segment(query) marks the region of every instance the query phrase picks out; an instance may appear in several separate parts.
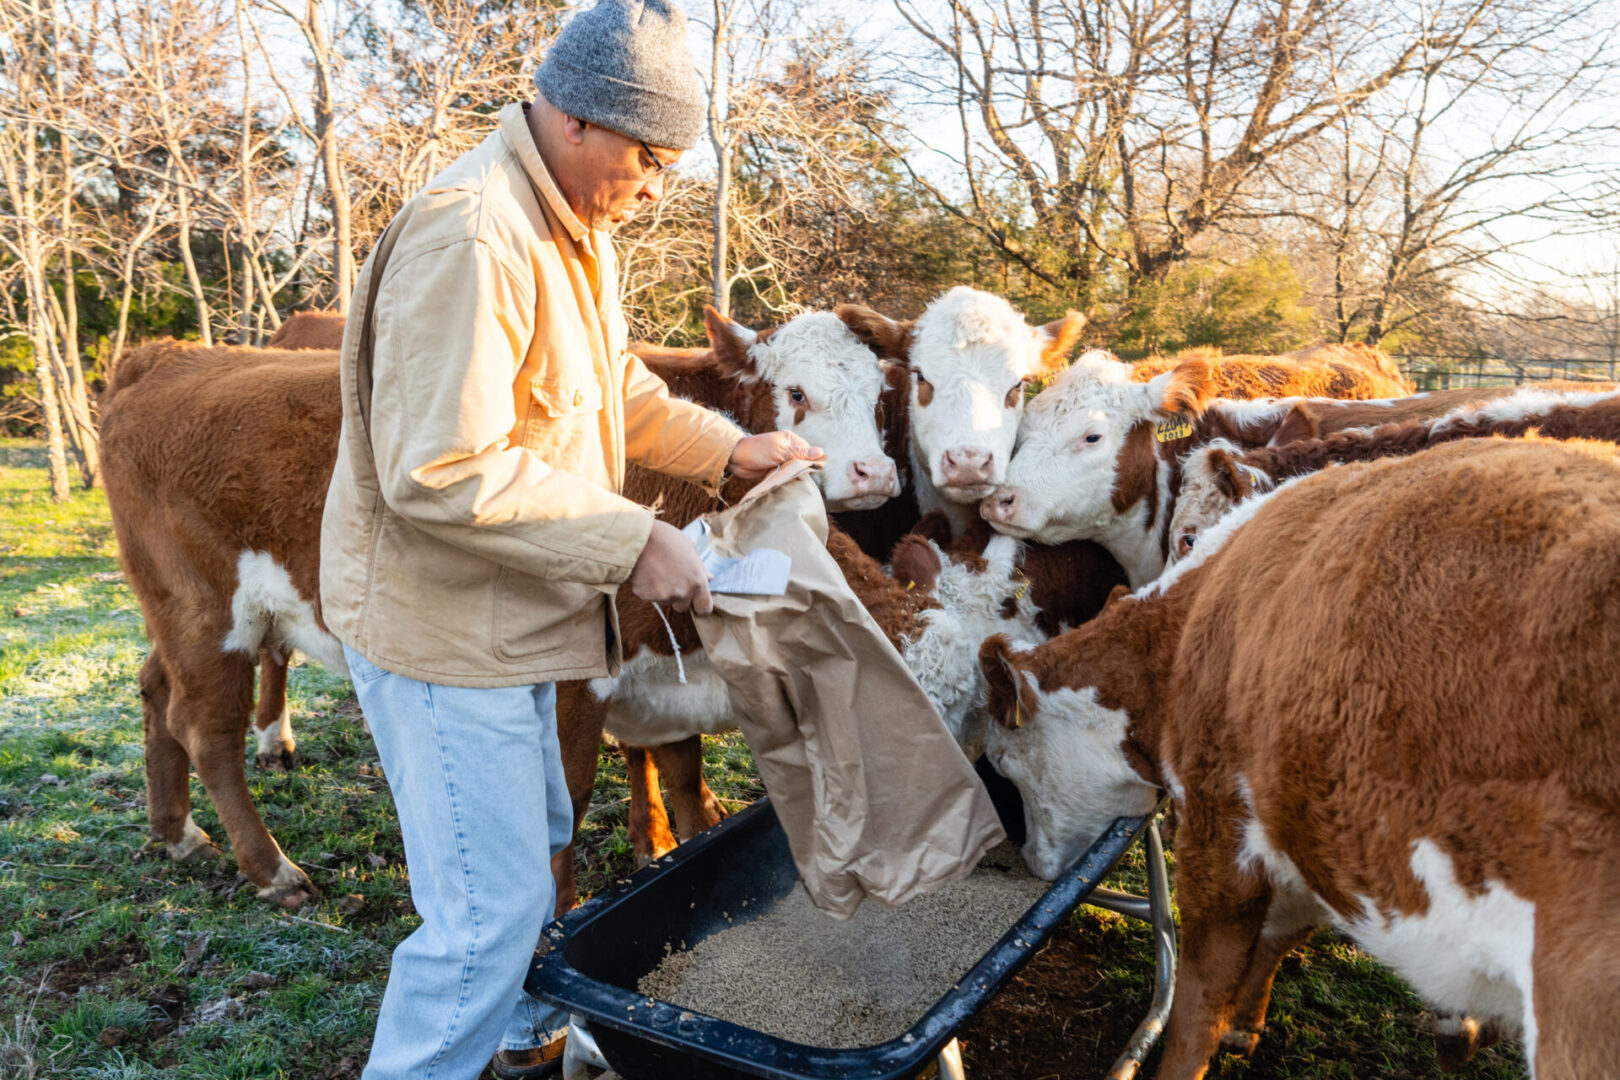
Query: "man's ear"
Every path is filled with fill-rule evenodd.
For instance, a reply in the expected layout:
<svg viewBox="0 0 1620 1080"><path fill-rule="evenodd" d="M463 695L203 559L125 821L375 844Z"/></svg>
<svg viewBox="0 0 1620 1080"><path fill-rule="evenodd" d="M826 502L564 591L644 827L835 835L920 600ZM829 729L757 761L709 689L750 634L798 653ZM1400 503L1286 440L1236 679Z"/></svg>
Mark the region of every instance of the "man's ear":
<svg viewBox="0 0 1620 1080"><path fill-rule="evenodd" d="M835 314L851 331L881 359L904 363L908 359L914 321L898 322L864 306L855 304L840 304L835 309Z"/></svg>
<svg viewBox="0 0 1620 1080"><path fill-rule="evenodd" d="M759 337L755 332L721 314L709 304L703 308L705 328L715 355L716 366L723 374L736 378L750 379L757 377L757 372L748 350Z"/></svg>

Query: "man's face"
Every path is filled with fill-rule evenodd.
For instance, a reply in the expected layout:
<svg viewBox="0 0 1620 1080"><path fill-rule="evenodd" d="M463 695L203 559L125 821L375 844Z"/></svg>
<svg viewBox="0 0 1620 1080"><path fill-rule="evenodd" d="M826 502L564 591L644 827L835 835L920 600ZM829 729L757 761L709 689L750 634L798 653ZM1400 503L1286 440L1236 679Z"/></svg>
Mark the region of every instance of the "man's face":
<svg viewBox="0 0 1620 1080"><path fill-rule="evenodd" d="M627 223L641 207L662 197L670 169L679 159L680 151L662 147L645 146L637 140L595 125L584 124L570 118L569 125L579 127L580 168L577 174L579 191L567 192L577 214L592 228L612 231Z"/></svg>

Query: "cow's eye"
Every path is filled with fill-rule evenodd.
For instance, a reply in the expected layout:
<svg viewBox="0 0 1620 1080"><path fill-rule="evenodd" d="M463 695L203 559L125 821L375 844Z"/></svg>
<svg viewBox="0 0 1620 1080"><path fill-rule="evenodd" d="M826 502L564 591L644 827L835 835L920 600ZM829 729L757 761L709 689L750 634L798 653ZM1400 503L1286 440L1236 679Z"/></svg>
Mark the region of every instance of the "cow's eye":
<svg viewBox="0 0 1620 1080"><path fill-rule="evenodd" d="M789 387L787 392L790 402L796 406L808 406L808 400L801 388L795 387Z"/></svg>
<svg viewBox="0 0 1620 1080"><path fill-rule="evenodd" d="M1090 433L1085 436L1083 441L1089 445L1093 445L1099 443L1103 436L1099 433Z"/></svg>
<svg viewBox="0 0 1620 1080"><path fill-rule="evenodd" d="M911 368L910 372L913 378L920 384L928 384L929 380L923 375L919 369Z"/></svg>
<svg viewBox="0 0 1620 1080"><path fill-rule="evenodd" d="M1196 542L1197 534L1189 532L1184 534L1179 538L1177 548L1179 557L1186 558L1193 550Z"/></svg>

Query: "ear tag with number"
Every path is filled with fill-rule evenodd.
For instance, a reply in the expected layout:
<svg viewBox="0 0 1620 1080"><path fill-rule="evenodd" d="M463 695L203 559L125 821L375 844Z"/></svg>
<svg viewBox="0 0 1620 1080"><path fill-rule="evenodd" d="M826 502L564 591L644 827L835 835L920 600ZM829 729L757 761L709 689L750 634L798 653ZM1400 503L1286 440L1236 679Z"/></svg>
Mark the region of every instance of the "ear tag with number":
<svg viewBox="0 0 1620 1080"><path fill-rule="evenodd" d="M1177 414L1169 419L1155 423L1155 439L1160 442L1167 442L1189 437L1194 432L1191 420L1184 415Z"/></svg>

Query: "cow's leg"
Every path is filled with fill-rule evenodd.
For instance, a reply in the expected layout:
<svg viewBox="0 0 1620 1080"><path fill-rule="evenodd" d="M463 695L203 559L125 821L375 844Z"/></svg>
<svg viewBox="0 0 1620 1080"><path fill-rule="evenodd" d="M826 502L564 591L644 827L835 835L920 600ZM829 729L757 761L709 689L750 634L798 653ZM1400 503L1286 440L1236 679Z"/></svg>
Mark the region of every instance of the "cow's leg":
<svg viewBox="0 0 1620 1080"><path fill-rule="evenodd" d="M641 867L673 849L677 843L670 829L670 822L659 785L659 772L652 753L645 747L621 744L621 751L625 759L630 793L630 801L627 825L636 866Z"/></svg>
<svg viewBox="0 0 1620 1080"><path fill-rule="evenodd" d="M1223 1051L1247 1055L1253 1052L1263 1031L1274 978L1284 957L1293 949L1310 939L1315 926L1268 927L1261 933L1235 997L1229 1029L1222 1035L1220 1044Z"/></svg>
<svg viewBox="0 0 1620 1080"><path fill-rule="evenodd" d="M260 653L258 695L253 726L257 745L255 764L257 768L275 771L291 771L299 766L286 695L288 665L286 655L280 651L265 650Z"/></svg>
<svg viewBox="0 0 1620 1080"><path fill-rule="evenodd" d="M242 744L252 704L253 661L244 655L215 650L208 664L183 662L170 655L169 727L182 741L229 838L240 871L258 887L258 896L288 908L296 908L319 894L307 875L284 856L254 807L246 780Z"/></svg>
<svg viewBox="0 0 1620 1080"><path fill-rule="evenodd" d="M1532 926L1492 928L1499 933L1508 928L1533 939L1532 974L1533 990L1522 999L1526 1057L1532 1062L1535 1080L1569 1080L1620 1077L1620 994L1615 993L1617 923L1612 913L1613 873L1600 891L1574 885L1561 897L1552 889L1538 902ZM1564 865L1575 866L1576 857L1568 857Z"/></svg>
<svg viewBox="0 0 1620 1080"><path fill-rule="evenodd" d="M1178 837L1178 887L1182 919L1182 949L1178 963L1176 991L1167 1027L1165 1051L1157 1074L1158 1080L1201 1080L1231 1023L1252 959L1260 950L1269 899L1264 888L1251 874L1237 872L1231 852L1205 846L1185 825ZM1269 970L1274 973L1279 952Z"/></svg>
<svg viewBox="0 0 1620 1080"><path fill-rule="evenodd" d="M192 819L189 783L190 761L184 747L170 732L168 713L170 698L169 679L159 651L154 645L139 675L144 739L144 759L147 787L147 809L153 839L163 845L171 858L177 861L220 856L220 851Z"/></svg>
<svg viewBox="0 0 1620 1080"><path fill-rule="evenodd" d="M703 778L701 736L694 736L681 741L652 748L652 753L668 792L673 811L676 834L681 841L689 840L698 833L718 823L724 816L722 808Z"/></svg>
<svg viewBox="0 0 1620 1080"><path fill-rule="evenodd" d="M587 814L598 770L598 760L606 706L591 693L587 681L557 683L557 717L559 744L566 782L573 809L573 828L575 837ZM570 845L552 857L551 864L556 890L555 914L559 917L574 906L578 899L574 845L571 841Z"/></svg>
<svg viewBox="0 0 1620 1080"><path fill-rule="evenodd" d="M1433 1020L1436 1053L1440 1069L1447 1073L1455 1072L1467 1065L1478 1051L1499 1041L1503 1035L1496 1022L1488 1021L1482 1024L1474 1017L1452 1013L1436 1013Z"/></svg>

